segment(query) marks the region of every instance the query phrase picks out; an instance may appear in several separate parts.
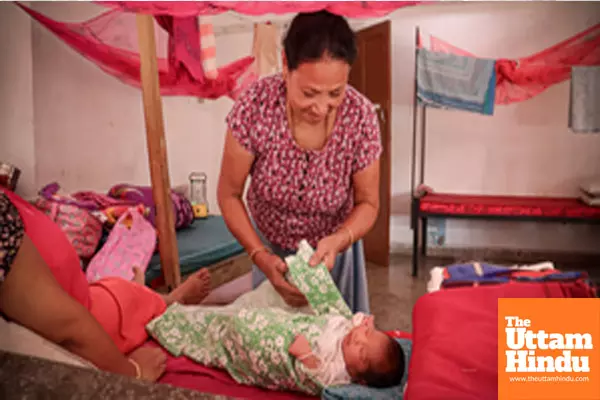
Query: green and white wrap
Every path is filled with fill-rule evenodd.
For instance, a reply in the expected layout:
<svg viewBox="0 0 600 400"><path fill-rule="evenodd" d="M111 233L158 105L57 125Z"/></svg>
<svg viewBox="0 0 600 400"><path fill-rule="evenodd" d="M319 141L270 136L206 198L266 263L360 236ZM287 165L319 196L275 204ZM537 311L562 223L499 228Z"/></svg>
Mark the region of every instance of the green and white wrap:
<svg viewBox="0 0 600 400"><path fill-rule="evenodd" d="M309 267L308 262L314 251L306 241L301 241L297 255L287 257L288 273L286 277L307 297L310 307L304 310L293 309L284 302L267 280L256 289L242 296L230 305L222 307L171 305L164 314L147 324L147 331L166 349L174 356L184 355L204 365L225 370L239 383L275 390L290 390L316 395L323 389L323 384L308 371L301 362L289 355L288 349L297 336L302 334L312 343L323 331L327 322L333 315L351 319L352 315L325 266Z"/></svg>

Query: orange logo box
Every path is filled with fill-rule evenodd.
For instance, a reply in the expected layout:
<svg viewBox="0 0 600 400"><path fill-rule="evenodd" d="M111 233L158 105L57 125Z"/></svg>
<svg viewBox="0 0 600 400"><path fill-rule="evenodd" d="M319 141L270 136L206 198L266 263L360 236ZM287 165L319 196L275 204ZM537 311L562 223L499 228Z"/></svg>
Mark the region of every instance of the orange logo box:
<svg viewBox="0 0 600 400"><path fill-rule="evenodd" d="M521 299L498 299L498 400L600 400L600 299L594 298L573 299L569 298L531 298Z"/></svg>

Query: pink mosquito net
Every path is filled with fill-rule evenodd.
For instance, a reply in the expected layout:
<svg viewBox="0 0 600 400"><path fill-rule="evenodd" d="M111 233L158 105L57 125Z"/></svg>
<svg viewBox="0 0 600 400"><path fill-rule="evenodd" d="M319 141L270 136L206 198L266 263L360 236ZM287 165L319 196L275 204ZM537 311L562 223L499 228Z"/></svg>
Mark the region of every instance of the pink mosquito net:
<svg viewBox="0 0 600 400"><path fill-rule="evenodd" d="M380 17L402 7L416 5L418 1L342 2L203 2L97 2L107 7L108 11L92 19L78 23L66 23L53 20L21 4L18 5L33 18L70 46L107 73L130 85L140 87L140 61L136 25L136 13L152 14L155 18L160 89L162 95L185 95L212 99L227 95L235 99L238 93L257 78L250 68L254 60L250 55L220 67L216 79L206 78L202 65L201 34L197 17L203 15L214 15L231 11L249 15L278 14L312 11L324 9L343 16L357 18Z"/></svg>
<svg viewBox="0 0 600 400"><path fill-rule="evenodd" d="M238 93L257 78L252 69L253 57L245 57L220 67L216 78L207 78L202 65L201 33L197 16L215 15L231 11L248 15L280 14L315 11L323 9L350 18L372 18L381 17L401 8L418 4L429 4L433 2L405 1L338 2L316 1L294 2L257 2L249 1L227 2L188 2L166 1L152 2L120 1L103 1L98 3L104 5L108 11L90 20L78 23L65 23L53 20L23 5L19 4L29 15L56 35L67 44L100 67L104 71L133 86L140 87L140 65L135 14L142 13L153 15L156 22L157 50L161 95L184 95L208 98L227 96L235 99ZM496 104L507 104L523 101L540 94L549 87L569 78L571 67L577 65L600 65L600 23L566 40L536 54L516 60L498 59L496 65L497 73ZM468 52L431 35L421 35L419 45L434 51L474 56Z"/></svg>
<svg viewBox="0 0 600 400"><path fill-rule="evenodd" d="M541 93L551 86L570 78L571 68L578 65L600 65L600 23L564 41L533 55L515 60L501 59L496 59L496 104L507 104L524 101ZM419 37L419 45L433 51L468 56L474 55L443 40L431 35L426 34Z"/></svg>

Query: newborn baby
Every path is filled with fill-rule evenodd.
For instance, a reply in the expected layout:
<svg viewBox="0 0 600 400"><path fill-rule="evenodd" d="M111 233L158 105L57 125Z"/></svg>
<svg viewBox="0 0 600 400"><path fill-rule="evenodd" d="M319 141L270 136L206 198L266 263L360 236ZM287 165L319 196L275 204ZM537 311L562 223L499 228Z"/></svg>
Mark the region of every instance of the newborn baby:
<svg viewBox="0 0 600 400"><path fill-rule="evenodd" d="M404 373L404 355L399 343L374 327L373 318L359 313L350 318L334 313L319 315L292 313L277 307L262 308L208 307L172 304L165 313L149 324L148 330L156 340L175 356L185 355L189 358L209 367L225 369L237 383L275 390L300 392L311 395L318 395L324 387L356 383L376 387L387 387L400 384ZM267 281L265 288L274 291Z"/></svg>
<svg viewBox="0 0 600 400"><path fill-rule="evenodd" d="M352 382L374 387L383 388L400 384L404 374L404 353L399 343L384 333L374 328L374 318L357 312L350 323L346 318L339 316L332 316L327 322L322 334L315 339L312 347L305 335L298 335L289 348L289 353L303 363L307 368L323 386L329 386L347 384Z"/></svg>
<svg viewBox="0 0 600 400"><path fill-rule="evenodd" d="M360 313L353 315L346 304L325 266L309 267L308 262L313 251L306 242L301 242L297 255L286 258L288 277L306 297L309 303L308 310L291 309L286 304L267 280L256 289L242 296L229 306L219 307L171 305L166 312L148 324L147 331L174 356L184 355L206 366L224 369L239 383L275 390L290 390L318 396L324 387L347 384L352 382L377 387L385 387L400 384L404 371L404 355L400 346L396 341L374 327L373 318Z"/></svg>

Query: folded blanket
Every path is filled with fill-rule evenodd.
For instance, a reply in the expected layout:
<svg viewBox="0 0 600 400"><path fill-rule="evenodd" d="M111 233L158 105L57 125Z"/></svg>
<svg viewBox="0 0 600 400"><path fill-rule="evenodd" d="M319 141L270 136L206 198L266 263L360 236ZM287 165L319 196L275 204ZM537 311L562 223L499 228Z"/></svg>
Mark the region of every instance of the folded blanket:
<svg viewBox="0 0 600 400"><path fill-rule="evenodd" d="M427 285L427 291L430 293L441 289L444 281L449 276L447 270L448 268L452 268L452 266L448 267L435 267L430 270L430 279ZM554 265L550 262L545 262L529 265L518 265L507 267L499 267L502 268L506 268L514 270L539 271L554 270Z"/></svg>
<svg viewBox="0 0 600 400"><path fill-rule="evenodd" d="M495 60L490 60L444 53L433 52L422 48L417 52L417 98L425 105L442 108L451 108L474 112L492 116L494 109L496 80L495 65Z"/></svg>
<svg viewBox="0 0 600 400"><path fill-rule="evenodd" d="M475 262L474 263L454 265L447 267L444 271L444 279L442 282L442 287L468 286L478 285L507 283L516 281L523 282L573 281L580 279L587 279L587 274L584 272L571 271L573 272L561 272L554 269L536 270L518 269Z"/></svg>

